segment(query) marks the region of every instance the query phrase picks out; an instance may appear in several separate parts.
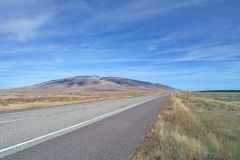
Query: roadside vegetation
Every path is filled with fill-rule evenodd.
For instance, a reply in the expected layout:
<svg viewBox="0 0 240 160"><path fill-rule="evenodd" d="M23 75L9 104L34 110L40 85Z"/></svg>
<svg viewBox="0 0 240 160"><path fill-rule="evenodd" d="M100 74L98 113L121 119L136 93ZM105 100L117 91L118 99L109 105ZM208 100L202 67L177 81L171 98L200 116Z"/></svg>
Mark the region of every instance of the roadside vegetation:
<svg viewBox="0 0 240 160"><path fill-rule="evenodd" d="M134 160L213 160L240 160L240 93L214 93L190 93L188 100L185 94L172 94L163 108L152 127L147 134L142 144L132 158Z"/></svg>
<svg viewBox="0 0 240 160"><path fill-rule="evenodd" d="M6 111L23 109L30 108L42 107L51 106L57 106L67 104L73 104L77 103L95 101L99 100L103 100L119 98L134 97L138 96L151 95L159 95L164 93L162 92L83 92L59 92L61 93L53 92L51 93L45 92L0 92L0 112Z"/></svg>

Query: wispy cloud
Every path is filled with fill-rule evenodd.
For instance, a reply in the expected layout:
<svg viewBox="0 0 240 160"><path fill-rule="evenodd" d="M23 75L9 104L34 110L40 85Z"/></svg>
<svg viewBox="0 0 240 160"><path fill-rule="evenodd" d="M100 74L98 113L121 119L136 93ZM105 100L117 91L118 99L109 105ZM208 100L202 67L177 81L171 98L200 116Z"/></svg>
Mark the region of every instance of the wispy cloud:
<svg viewBox="0 0 240 160"><path fill-rule="evenodd" d="M236 56L240 56L240 51L239 53L240 48L240 44L238 42L237 44L219 45L212 46L208 47L204 47L195 49L188 50L185 54L174 58L170 61L174 62L193 61L216 61L235 60L239 60L239 57Z"/></svg>
<svg viewBox="0 0 240 160"><path fill-rule="evenodd" d="M29 18L28 17L12 19L9 20L4 23L0 24L0 30L2 33L9 34L10 39L11 38L22 42L34 37L37 33L39 28L51 18L53 14L44 14L40 15L37 15L33 17Z"/></svg>
<svg viewBox="0 0 240 160"><path fill-rule="evenodd" d="M170 2L155 0L134 0L127 3L111 10L107 10L104 12L100 12L100 14L96 8L96 11L91 11L90 16L88 16L87 19L83 19L85 20L78 22L80 23L82 27L78 29L78 32L82 34L92 34L111 31L120 29L125 27L131 24L134 24L139 21L146 20L153 18L155 18L163 13L172 12L178 9L195 5L201 5L205 0L188 0L178 1L174 0ZM93 29L95 29L98 28L97 32Z"/></svg>
<svg viewBox="0 0 240 160"><path fill-rule="evenodd" d="M152 51L158 49L159 45L161 45L163 43L170 43L168 42L173 43L175 43L177 40L187 37L187 35L183 33L178 33L174 32L172 33L171 33L163 37L153 40L153 41L149 47L149 50Z"/></svg>
<svg viewBox="0 0 240 160"><path fill-rule="evenodd" d="M148 49L151 51L153 50L157 50L158 49L162 47L160 46L175 46L177 43L187 41L185 40L193 39L197 36L202 35L204 30L203 29L193 30L190 31L185 29L180 29L174 32L171 32L165 35L155 39L151 42ZM170 47L166 50L161 50L161 53L168 53L176 51L184 50L192 50L189 48L198 48L204 46L202 45L207 46L212 45L214 44L197 44L199 45L188 46L184 48L172 48Z"/></svg>
<svg viewBox="0 0 240 160"><path fill-rule="evenodd" d="M124 22L138 20L146 18L150 18L159 15L160 13L172 11L176 9L177 9L194 5L198 5L205 0L186 0L179 2L181 1L173 1L170 3L163 2L156 0L135 0L133 1L132 1L122 8L121 8L114 13L114 11L112 14L118 15L119 20L120 22ZM112 18L114 17L109 17Z"/></svg>
<svg viewBox="0 0 240 160"><path fill-rule="evenodd" d="M44 0L40 1L36 0L10 0L6 1L4 0L0 0L0 8L1 12L0 17L1 22L0 25L0 32L1 36L5 38L7 40L16 40L22 42L26 41L26 40L34 38L38 33L39 29L44 26L44 24L52 18L55 13L55 11L51 4L52 4L52 2L48 2Z"/></svg>
<svg viewBox="0 0 240 160"><path fill-rule="evenodd" d="M51 6L52 2L43 1L44 7L38 8L38 5L41 6L39 1L33 0L17 0L15 1L11 0L7 1L1 0L0 2L6 6L6 4L15 6L18 4L22 5L22 11L15 11L13 7L12 11L19 14L18 16L2 18L3 22L0 26L0 32L7 34L9 38L21 41L25 41L32 38L37 35L38 29L44 25L49 19L51 19L55 12L60 12L55 14L61 15L62 11L68 12L72 12L75 7L75 11L81 11L83 15L87 14L87 17L70 16L66 16L62 15L62 17L58 19L54 19L54 21L68 21L69 19L77 21L81 27L78 27L73 30L63 30L60 32L56 30L49 30L49 35L54 35L54 33L58 35L74 34L78 34L89 35L107 32L120 29L125 27L130 24L134 24L139 21L146 19L150 19L158 16L163 13L168 12L174 11L174 10L195 5L199 5L206 0L185 0L180 2L175 0L170 3L163 2L156 0L135 0L128 2L125 4L113 9L109 9L104 12L100 12L97 7L91 8L89 4L81 1L76 5L76 3L67 2L63 5L55 2L55 7L50 7L51 9L44 10L45 6ZM26 14L33 12L33 15ZM27 9L25 14L24 9Z"/></svg>

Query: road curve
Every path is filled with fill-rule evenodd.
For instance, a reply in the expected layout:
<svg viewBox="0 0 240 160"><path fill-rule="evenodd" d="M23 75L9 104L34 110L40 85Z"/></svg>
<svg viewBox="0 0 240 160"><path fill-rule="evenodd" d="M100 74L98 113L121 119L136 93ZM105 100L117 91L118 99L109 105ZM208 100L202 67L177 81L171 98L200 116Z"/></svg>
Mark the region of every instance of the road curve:
<svg viewBox="0 0 240 160"><path fill-rule="evenodd" d="M165 102L169 94L158 97L151 96L119 99L95 102L68 106L26 111L2 114L0 116L0 129L1 133L0 142L0 155L3 160L50 160L72 160L89 159L93 160L98 159L129 159L142 140L149 125L151 124L157 115L161 107Z"/></svg>

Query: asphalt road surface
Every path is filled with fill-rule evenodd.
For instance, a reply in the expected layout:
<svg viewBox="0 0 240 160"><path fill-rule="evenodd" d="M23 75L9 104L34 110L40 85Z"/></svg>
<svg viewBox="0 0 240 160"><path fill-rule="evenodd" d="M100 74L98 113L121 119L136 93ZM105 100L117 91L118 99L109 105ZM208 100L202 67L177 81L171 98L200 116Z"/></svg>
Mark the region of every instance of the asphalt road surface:
<svg viewBox="0 0 240 160"><path fill-rule="evenodd" d="M148 128L152 123L159 112L161 107L166 101L168 94L161 96L147 96L109 100L86 103L47 108L36 109L16 112L0 113L0 158L5 160L92 160L122 160L130 158L140 144Z"/></svg>

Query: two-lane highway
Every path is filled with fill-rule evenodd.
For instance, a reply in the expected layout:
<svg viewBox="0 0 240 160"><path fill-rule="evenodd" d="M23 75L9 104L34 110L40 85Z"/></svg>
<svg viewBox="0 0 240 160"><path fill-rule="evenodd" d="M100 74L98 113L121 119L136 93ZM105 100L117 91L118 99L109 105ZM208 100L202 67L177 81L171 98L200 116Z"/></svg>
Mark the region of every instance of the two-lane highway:
<svg viewBox="0 0 240 160"><path fill-rule="evenodd" d="M77 159L128 159L134 152L140 143L147 129L147 126L152 123L169 94L161 96L145 96L141 97L117 99L78 104L47 108L29 110L17 112L3 113L0 114L0 158L5 159L24 159L28 160L32 159L36 160L61 159Z"/></svg>

